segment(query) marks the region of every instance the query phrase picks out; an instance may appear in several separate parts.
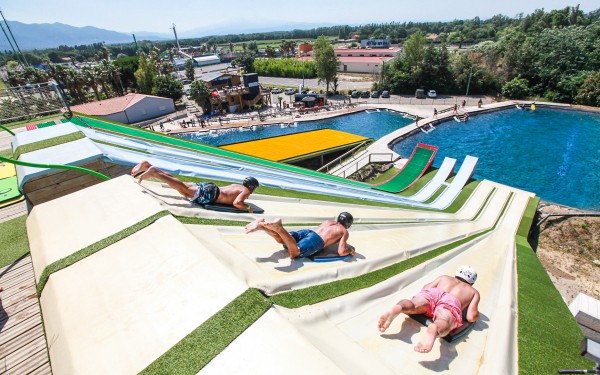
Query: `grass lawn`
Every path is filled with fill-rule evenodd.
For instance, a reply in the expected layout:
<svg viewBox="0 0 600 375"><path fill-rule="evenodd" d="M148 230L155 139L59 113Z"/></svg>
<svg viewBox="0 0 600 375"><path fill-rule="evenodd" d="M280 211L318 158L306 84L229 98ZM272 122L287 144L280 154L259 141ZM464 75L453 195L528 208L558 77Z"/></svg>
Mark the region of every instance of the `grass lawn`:
<svg viewBox="0 0 600 375"><path fill-rule="evenodd" d="M27 216L26 215L4 222L0 223L0 233L3 233L0 237L0 267L4 267L9 265L21 258L29 253L29 246L25 224Z"/></svg>

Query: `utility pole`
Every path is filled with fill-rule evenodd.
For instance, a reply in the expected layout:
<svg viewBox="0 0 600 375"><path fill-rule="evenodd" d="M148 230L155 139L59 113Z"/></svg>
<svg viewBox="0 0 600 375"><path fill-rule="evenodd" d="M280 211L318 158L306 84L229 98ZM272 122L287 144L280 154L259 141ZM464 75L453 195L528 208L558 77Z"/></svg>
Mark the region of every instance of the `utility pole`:
<svg viewBox="0 0 600 375"><path fill-rule="evenodd" d="M466 91L466 95L464 96L468 97L469 88L472 75L472 72L473 66L471 66L470 71L467 87Z"/></svg>
<svg viewBox="0 0 600 375"><path fill-rule="evenodd" d="M178 53L181 49L180 44L179 45L178 37L176 31L176 26L173 22L172 27L172 29L174 33L175 38L178 49Z"/></svg>
<svg viewBox="0 0 600 375"><path fill-rule="evenodd" d="M385 60L382 57L382 64L381 73L379 89L380 94L383 89L384 75Z"/></svg>
<svg viewBox="0 0 600 375"><path fill-rule="evenodd" d="M139 47L136 39L135 34L132 34L133 38L136 48L136 53L139 49Z"/></svg>

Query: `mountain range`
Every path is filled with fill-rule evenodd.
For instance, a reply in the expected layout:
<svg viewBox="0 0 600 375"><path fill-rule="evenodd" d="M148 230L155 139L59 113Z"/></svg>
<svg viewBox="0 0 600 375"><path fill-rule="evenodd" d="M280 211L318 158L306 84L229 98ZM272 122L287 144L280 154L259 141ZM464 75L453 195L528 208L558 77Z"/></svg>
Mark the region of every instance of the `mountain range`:
<svg viewBox="0 0 600 375"><path fill-rule="evenodd" d="M60 23L51 23L28 24L15 21L7 21L21 51L26 51L36 49L54 48L63 45L69 46L90 44L103 42L107 44L133 43L133 38L131 34L103 29L91 26L77 27ZM254 33L276 31L287 31L295 29L308 29L330 25L307 23L287 23L265 22L256 23L246 20L228 20L228 22L219 24L203 26L191 30L178 33L179 38L196 38L211 35L221 35L243 33ZM149 32L133 32L137 40L149 40L154 41L174 39L172 34ZM1 48L8 51L10 47L5 38L0 38L5 43L0 43Z"/></svg>

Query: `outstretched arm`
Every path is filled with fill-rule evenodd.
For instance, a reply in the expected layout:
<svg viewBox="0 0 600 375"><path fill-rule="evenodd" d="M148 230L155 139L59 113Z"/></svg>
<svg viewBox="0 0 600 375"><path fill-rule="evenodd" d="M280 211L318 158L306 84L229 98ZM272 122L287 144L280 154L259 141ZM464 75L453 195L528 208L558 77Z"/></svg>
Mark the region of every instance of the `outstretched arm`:
<svg viewBox="0 0 600 375"><path fill-rule="evenodd" d="M353 246L347 244L347 240L349 236L348 230L344 230L344 235L343 233L342 237L339 242L338 250L338 254L341 256L349 255L350 253L353 257L355 255L355 251Z"/></svg>
<svg viewBox="0 0 600 375"><path fill-rule="evenodd" d="M237 208L242 210L246 210L250 213L253 213L252 207L248 205L244 202L249 197L250 193L247 191L242 191L236 198L233 203L233 206Z"/></svg>
<svg viewBox="0 0 600 375"><path fill-rule="evenodd" d="M469 304L467 312L467 321L471 323L472 323L478 320L479 316L478 305L480 298L479 292L475 291L475 294Z"/></svg>

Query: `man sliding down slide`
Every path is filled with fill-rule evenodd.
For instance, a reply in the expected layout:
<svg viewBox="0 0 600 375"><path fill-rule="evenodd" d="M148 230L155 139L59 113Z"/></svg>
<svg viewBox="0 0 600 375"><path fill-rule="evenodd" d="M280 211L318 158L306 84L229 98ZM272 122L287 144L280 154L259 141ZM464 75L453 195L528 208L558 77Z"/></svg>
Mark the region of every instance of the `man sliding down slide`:
<svg viewBox="0 0 600 375"><path fill-rule="evenodd" d="M437 337L445 337L454 329L463 325L462 310L467 307L467 322L472 323L479 319L478 305L480 297L479 292L472 286L477 278L477 273L472 267L464 265L457 270L455 277L443 275L423 287L421 291L410 300L401 300L387 312L380 317L378 324L379 331L383 333L400 313L411 314L424 314L433 319L433 323L428 326L426 332L414 348L415 351L425 353L430 352Z"/></svg>
<svg viewBox="0 0 600 375"><path fill-rule="evenodd" d="M245 227L245 232L249 233L261 230L265 232L276 240L278 244L283 244L287 250L290 258L305 257L311 256L329 246L339 242L338 249L339 256L355 255L354 248L346 242L349 236L348 230L353 222L353 218L351 214L347 212L343 212L338 215L337 220L326 220L314 230L287 231L282 225L281 219L276 219L271 222L267 222L262 218L256 220Z"/></svg>
<svg viewBox="0 0 600 375"><path fill-rule="evenodd" d="M211 182L201 183L188 183L180 181L172 175L157 168L146 161L143 161L132 169L131 175L135 177L139 177L138 183L147 178L155 178L167 184L172 188L176 190L182 195L192 201L201 205L218 203L219 204L230 205L239 209L253 213L252 207L244 202L254 191L259 185L258 181L253 177L246 177L242 185L238 184L233 184L220 187Z"/></svg>

